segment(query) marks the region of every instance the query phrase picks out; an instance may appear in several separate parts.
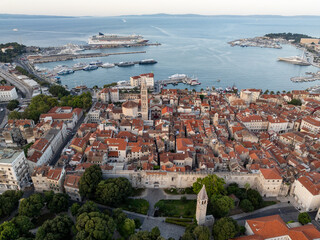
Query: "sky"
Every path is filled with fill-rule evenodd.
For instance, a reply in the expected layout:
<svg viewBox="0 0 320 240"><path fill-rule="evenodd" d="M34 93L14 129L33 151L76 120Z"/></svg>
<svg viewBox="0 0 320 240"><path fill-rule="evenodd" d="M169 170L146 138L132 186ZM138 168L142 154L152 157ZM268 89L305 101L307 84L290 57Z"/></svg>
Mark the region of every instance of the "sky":
<svg viewBox="0 0 320 240"><path fill-rule="evenodd" d="M191 14L214 15L283 15L287 16L294 15L320 15L320 0L229 0L140 0L64 0L0 0L1 6L0 13L15 14L57 15L62 16L109 16L132 15L164 13L173 14Z"/></svg>

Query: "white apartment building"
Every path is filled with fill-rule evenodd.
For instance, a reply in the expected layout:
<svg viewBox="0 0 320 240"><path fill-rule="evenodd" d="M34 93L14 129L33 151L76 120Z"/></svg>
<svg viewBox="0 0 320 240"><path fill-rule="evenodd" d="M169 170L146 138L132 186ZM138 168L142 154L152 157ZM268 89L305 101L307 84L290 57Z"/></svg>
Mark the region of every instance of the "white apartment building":
<svg viewBox="0 0 320 240"><path fill-rule="evenodd" d="M13 86L0 86L0 101L10 101L18 98L17 91L16 93L16 88Z"/></svg>
<svg viewBox="0 0 320 240"><path fill-rule="evenodd" d="M301 122L301 131L308 131L318 134L316 133L320 133L320 119L316 117L306 116L308 117L304 117Z"/></svg>
<svg viewBox="0 0 320 240"><path fill-rule="evenodd" d="M299 179L296 179L291 188L291 194L294 198L299 208L304 211L315 211L319 208L320 204L320 173L314 172L310 173L306 173L303 177L302 175Z"/></svg>
<svg viewBox="0 0 320 240"><path fill-rule="evenodd" d="M268 123L269 121L268 127L268 131L272 131L280 133L283 133L287 131L288 125L288 121L285 120L279 117L275 116L268 116Z"/></svg>
<svg viewBox="0 0 320 240"><path fill-rule="evenodd" d="M144 81L146 82L146 86L149 88L153 88L154 86L154 74L152 73L145 73L147 74L142 74L138 76L136 76L130 77L130 85L133 87L139 87L141 86L141 82Z"/></svg>
<svg viewBox="0 0 320 240"><path fill-rule="evenodd" d="M2 149L0 152L0 191L10 190L19 190L25 188L29 183L30 177L28 169L28 165L23 151L17 151L10 149Z"/></svg>
<svg viewBox="0 0 320 240"><path fill-rule="evenodd" d="M242 124L250 131L255 132L263 131L267 131L268 127L268 121L264 120L261 116L257 115L248 115L238 114L237 117Z"/></svg>
<svg viewBox="0 0 320 240"><path fill-rule="evenodd" d="M261 89L242 89L240 93L240 98L244 100L244 101L248 103L255 102L256 102L256 101L259 97L262 91Z"/></svg>

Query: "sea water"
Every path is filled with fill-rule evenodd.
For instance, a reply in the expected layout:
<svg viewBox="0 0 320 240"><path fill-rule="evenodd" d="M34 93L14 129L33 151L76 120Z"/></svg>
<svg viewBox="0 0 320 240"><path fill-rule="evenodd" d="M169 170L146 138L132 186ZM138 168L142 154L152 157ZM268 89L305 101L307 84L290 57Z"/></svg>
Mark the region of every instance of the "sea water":
<svg viewBox="0 0 320 240"><path fill-rule="evenodd" d="M118 67L106 69L101 68L91 72L80 71L61 77L62 84L72 87L79 85L98 86L123 80L129 80L130 76L151 72L155 73L155 80L162 80L175 73L181 73L197 77L202 84L194 87L180 84L175 88L194 88L199 90L208 86L222 87L223 88L234 85L240 88L258 88L278 91L297 89L303 89L320 83L319 82L299 83L291 83L290 78L294 76L302 76L307 72L315 72L320 69L310 66L299 66L277 61L277 57L288 57L302 54L301 50L285 44L282 49L259 48L251 47L244 48L238 47L231 47L227 42L241 38L260 36L270 33L288 32L305 34L315 37L320 37L320 17L309 17L305 16L293 17L269 16L194 16L186 15L182 16L166 15L103 17L56 17L5 15L0 15L0 42L3 43L15 41L23 44L43 47L64 45L68 43L85 44L89 37L100 32L112 34L138 34L154 43L159 42L160 46L135 47L97 50L105 53L133 51L147 51L143 54L117 55L100 58L88 59L80 59L68 61L39 64L40 67L51 69L58 65L67 65L71 67L76 63L81 62L87 63L98 60L113 63L123 61L136 61L152 58L159 62L154 65L138 65L122 68Z"/></svg>

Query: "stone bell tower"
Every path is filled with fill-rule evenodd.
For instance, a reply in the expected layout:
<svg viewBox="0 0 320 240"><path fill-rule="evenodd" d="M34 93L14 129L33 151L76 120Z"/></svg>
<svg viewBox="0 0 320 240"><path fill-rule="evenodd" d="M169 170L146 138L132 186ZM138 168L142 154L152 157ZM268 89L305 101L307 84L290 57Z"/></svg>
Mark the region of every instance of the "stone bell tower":
<svg viewBox="0 0 320 240"><path fill-rule="evenodd" d="M141 80L141 111L142 119L144 120L148 120L148 89L145 80Z"/></svg>
<svg viewBox="0 0 320 240"><path fill-rule="evenodd" d="M200 192L198 193L197 198L196 218L198 225L204 225L206 222L206 214L208 201L208 197L206 191L205 186L204 184Z"/></svg>

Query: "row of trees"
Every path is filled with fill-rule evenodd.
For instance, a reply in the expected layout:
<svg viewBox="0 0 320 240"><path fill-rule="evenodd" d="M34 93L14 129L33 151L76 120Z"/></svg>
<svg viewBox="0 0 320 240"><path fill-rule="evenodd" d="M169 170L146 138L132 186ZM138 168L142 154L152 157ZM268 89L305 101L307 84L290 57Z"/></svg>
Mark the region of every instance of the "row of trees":
<svg viewBox="0 0 320 240"><path fill-rule="evenodd" d="M92 104L92 95L88 92L82 94L78 96L73 96L69 95L61 98L60 103L57 98L41 94L32 98L30 105L27 107L23 113L18 112L14 111L9 114L9 119L31 119L37 122L41 114L46 113L52 108L56 106L70 106L76 108L81 108L88 109Z"/></svg>

